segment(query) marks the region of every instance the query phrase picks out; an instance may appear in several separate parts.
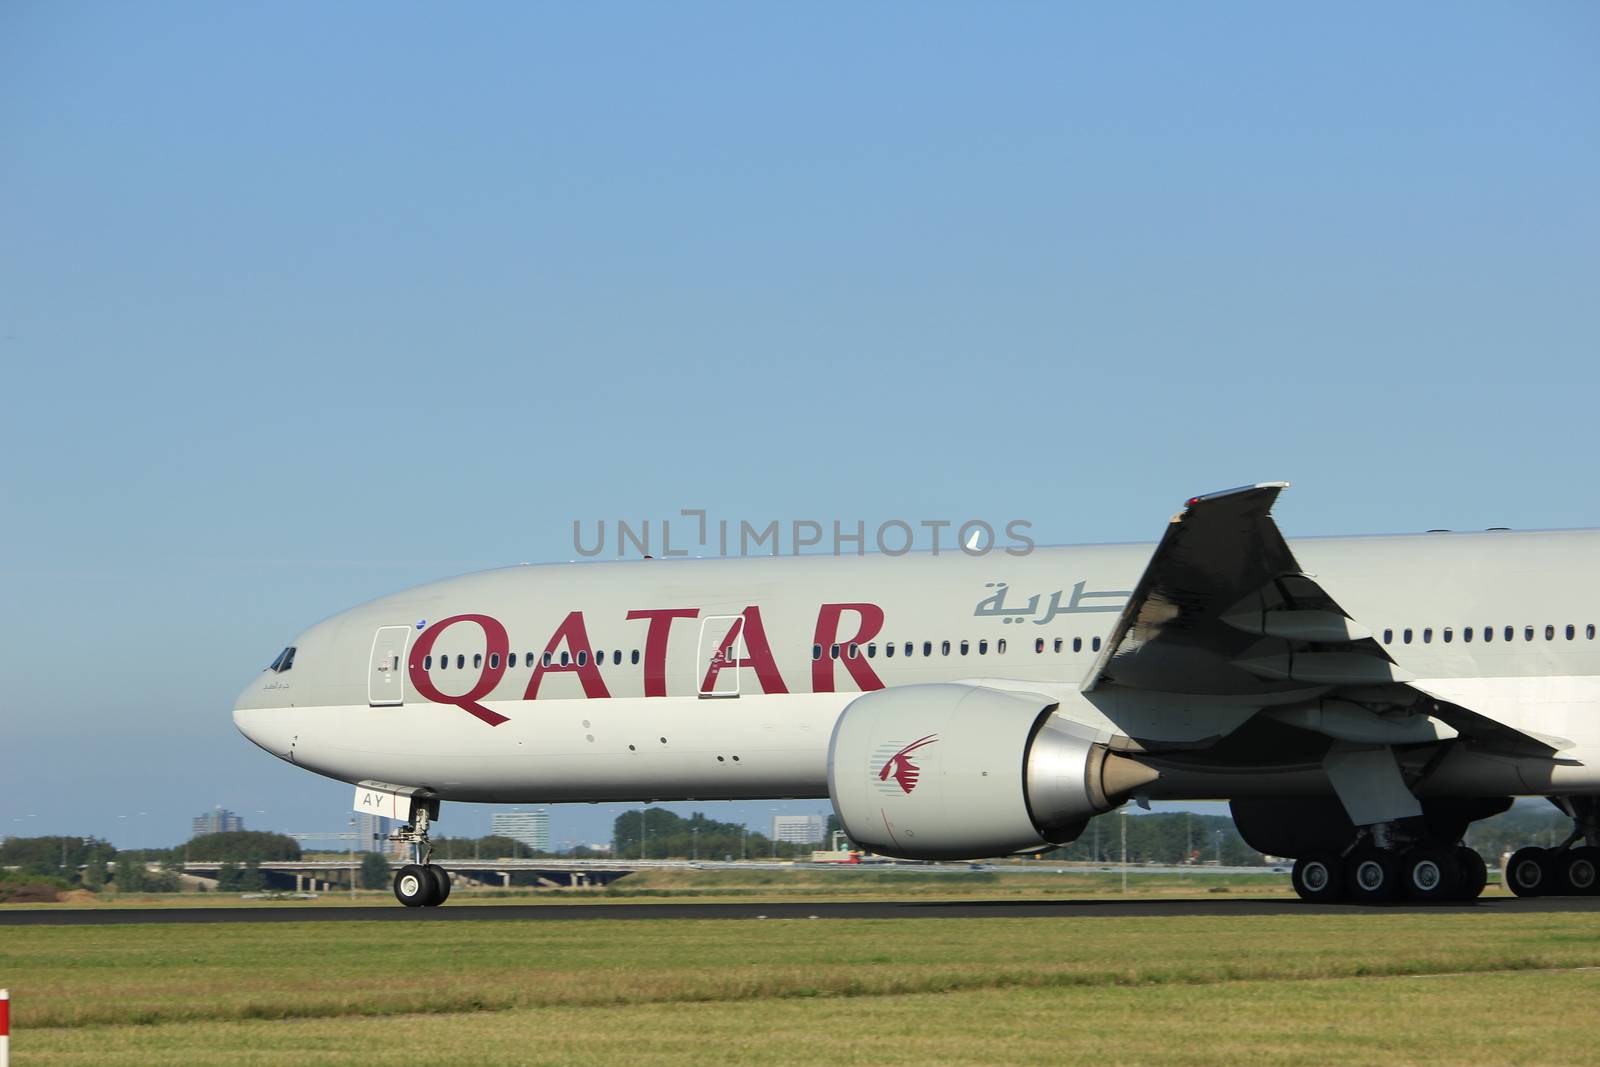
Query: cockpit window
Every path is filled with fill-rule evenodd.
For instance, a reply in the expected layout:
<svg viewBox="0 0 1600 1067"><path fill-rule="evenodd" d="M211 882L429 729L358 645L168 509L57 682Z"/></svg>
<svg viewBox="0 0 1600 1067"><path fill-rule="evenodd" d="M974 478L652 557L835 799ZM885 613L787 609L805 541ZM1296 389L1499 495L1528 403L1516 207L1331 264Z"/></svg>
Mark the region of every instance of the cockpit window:
<svg viewBox="0 0 1600 1067"><path fill-rule="evenodd" d="M281 673L289 671L293 665L296 651L296 647L288 647L282 651L267 669L275 673Z"/></svg>

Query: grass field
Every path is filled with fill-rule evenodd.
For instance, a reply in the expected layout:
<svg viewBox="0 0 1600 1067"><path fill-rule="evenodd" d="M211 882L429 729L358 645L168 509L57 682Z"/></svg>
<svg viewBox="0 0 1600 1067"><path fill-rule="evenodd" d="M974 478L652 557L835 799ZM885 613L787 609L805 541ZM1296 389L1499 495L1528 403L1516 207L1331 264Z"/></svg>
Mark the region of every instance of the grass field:
<svg viewBox="0 0 1600 1067"><path fill-rule="evenodd" d="M1406 915L1378 910L1337 915L1063 919L476 922L406 926L357 922L214 926L12 927L0 930L0 982L13 990L16 1063L366 1064L415 1057L434 1063L727 1062L773 1063L1129 1063L1554 1064L1594 1062L1594 1037L1583 1006L1599 989L1600 935L1589 915L1548 913Z"/></svg>

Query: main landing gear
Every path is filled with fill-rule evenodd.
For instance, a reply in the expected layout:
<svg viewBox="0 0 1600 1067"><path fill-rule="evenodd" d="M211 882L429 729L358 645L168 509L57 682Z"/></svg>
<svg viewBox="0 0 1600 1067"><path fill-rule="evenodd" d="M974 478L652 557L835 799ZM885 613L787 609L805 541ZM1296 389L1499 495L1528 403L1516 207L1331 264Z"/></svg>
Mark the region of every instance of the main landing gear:
<svg viewBox="0 0 1600 1067"><path fill-rule="evenodd" d="M1567 798L1551 797L1550 801L1573 819L1573 830L1562 843L1552 848L1524 847L1514 852L1506 865L1504 883L1518 897L1557 895L1600 895L1600 801L1593 797Z"/></svg>
<svg viewBox="0 0 1600 1067"><path fill-rule="evenodd" d="M452 885L450 874L443 868L430 863L432 847L428 839L430 816L427 806L418 804L411 824L401 828L395 835L397 839L411 842L415 862L403 866L394 878L393 887L396 898L407 907L433 907L443 904L449 897Z"/></svg>
<svg viewBox="0 0 1600 1067"><path fill-rule="evenodd" d="M1315 854L1296 859L1292 872L1292 884L1299 897L1309 902L1332 902L1344 900L1371 905L1404 898L1419 903L1461 902L1478 898L1487 881L1487 866L1477 852L1460 844L1422 840L1401 844L1385 826L1364 831L1344 853Z"/></svg>

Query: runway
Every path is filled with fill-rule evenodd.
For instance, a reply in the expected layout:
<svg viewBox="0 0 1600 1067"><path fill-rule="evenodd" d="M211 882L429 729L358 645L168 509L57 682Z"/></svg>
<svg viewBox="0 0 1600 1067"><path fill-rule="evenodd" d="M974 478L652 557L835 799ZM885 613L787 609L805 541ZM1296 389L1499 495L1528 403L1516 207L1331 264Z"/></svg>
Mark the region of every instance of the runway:
<svg viewBox="0 0 1600 1067"><path fill-rule="evenodd" d="M1219 900L1208 898L1148 900L952 901L776 902L692 903L470 904L411 910L396 904L372 906L300 906L265 903L257 906L197 908L103 909L37 909L0 911L0 926L67 925L195 924L350 921L436 922L475 921L739 920L1033 918L1078 919L1143 917L1162 918L1209 916L1298 916L1381 912L1419 914L1454 913L1514 914L1600 912L1600 897L1551 897L1547 898L1495 898L1454 905L1394 904L1368 907L1346 904L1309 904L1295 900Z"/></svg>

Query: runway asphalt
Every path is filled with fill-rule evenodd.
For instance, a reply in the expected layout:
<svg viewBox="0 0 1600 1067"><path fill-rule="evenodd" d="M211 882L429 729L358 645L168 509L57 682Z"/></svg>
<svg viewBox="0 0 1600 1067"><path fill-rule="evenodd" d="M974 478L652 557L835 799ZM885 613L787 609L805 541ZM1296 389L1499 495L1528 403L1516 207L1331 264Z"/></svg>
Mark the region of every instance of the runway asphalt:
<svg viewBox="0 0 1600 1067"><path fill-rule="evenodd" d="M1294 900L1219 900L1215 899L995 901L888 901L789 903L627 903L446 905L438 908L409 909L397 904L370 906L303 906L268 903L235 907L130 909L40 908L0 910L0 926L53 925L205 924L281 922L358 921L430 922L473 921L735 920L969 918L1033 918L1088 919L1098 918L1352 914L1377 910L1399 913L1569 913L1600 912L1600 897L1496 898L1452 905L1390 904L1373 909L1349 904L1313 905Z"/></svg>

